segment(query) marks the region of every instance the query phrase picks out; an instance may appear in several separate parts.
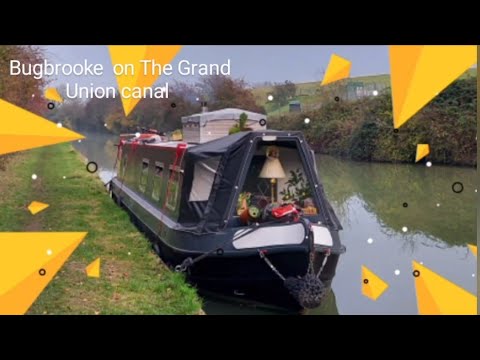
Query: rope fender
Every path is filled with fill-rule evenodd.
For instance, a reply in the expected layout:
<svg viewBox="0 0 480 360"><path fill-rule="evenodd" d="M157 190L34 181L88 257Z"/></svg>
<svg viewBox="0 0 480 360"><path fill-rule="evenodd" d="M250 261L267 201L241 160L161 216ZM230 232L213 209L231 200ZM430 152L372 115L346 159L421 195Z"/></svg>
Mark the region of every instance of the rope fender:
<svg viewBox="0 0 480 360"><path fill-rule="evenodd" d="M300 219L306 230L310 248L308 268L304 276L290 277L285 278L266 256L266 250L259 250L259 255L267 264L274 273L282 280L284 285L289 292L303 308L312 309L319 307L326 296L329 289L319 278L327 262L331 252L328 248L324 253L324 258L319 270L316 275L314 269L315 255L314 234L312 230L310 222L306 219Z"/></svg>

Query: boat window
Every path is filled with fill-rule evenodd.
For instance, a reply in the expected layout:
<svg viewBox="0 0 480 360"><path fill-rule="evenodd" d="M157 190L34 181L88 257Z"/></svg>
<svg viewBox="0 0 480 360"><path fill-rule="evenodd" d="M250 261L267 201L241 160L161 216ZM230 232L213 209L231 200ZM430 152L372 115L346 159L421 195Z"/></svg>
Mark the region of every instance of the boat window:
<svg viewBox="0 0 480 360"><path fill-rule="evenodd" d="M189 197L189 201L207 201L210 195L210 194L221 157L219 156L196 162L194 166L194 173L191 191Z"/></svg>
<svg viewBox="0 0 480 360"><path fill-rule="evenodd" d="M139 184L139 190L144 193L146 189L147 185L148 175L149 164L149 160L147 159L143 159L141 165L141 172Z"/></svg>
<svg viewBox="0 0 480 360"><path fill-rule="evenodd" d="M252 159L242 191L239 195L236 212L243 224L247 224L252 221L257 221L268 212L271 205L275 206L293 204L302 209L303 215L316 215L318 212L313 189L307 175L296 142L288 141L279 141L274 143L270 142L260 142Z"/></svg>
<svg viewBox="0 0 480 360"><path fill-rule="evenodd" d="M160 162L155 162L155 169L153 183L152 198L157 201L160 201L160 198L163 181L164 164Z"/></svg>
<svg viewBox="0 0 480 360"><path fill-rule="evenodd" d="M175 211L177 207L180 188L181 181L181 177L184 171L178 166L169 165L169 179L167 185L167 192L166 205L171 211Z"/></svg>

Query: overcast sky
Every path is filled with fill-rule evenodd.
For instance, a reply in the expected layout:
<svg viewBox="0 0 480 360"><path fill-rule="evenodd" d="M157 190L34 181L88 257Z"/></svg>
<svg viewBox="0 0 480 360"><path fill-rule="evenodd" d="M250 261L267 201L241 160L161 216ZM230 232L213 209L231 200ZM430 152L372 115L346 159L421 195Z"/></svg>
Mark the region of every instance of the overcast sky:
<svg viewBox="0 0 480 360"><path fill-rule="evenodd" d="M192 63L224 63L227 59L231 59L231 75L236 78L243 78L250 83L257 83L266 81L281 82L288 80L295 82L320 81L322 77L322 72L327 68L330 57L333 53L352 61L351 76L358 76L389 73L388 46L366 46L362 45L348 46L249 46L194 46L184 46L178 54L172 64L175 68L178 61L185 59ZM58 76L54 83L55 85L75 81L81 86L89 86L91 82L96 86L117 86L111 67L111 63L107 46L65 45L63 46L44 46L49 60L55 63L64 63L75 64L86 59L90 62L103 64L105 70L103 77L93 77ZM168 79L189 80L185 77L169 76ZM165 82L166 78L159 78L160 82Z"/></svg>

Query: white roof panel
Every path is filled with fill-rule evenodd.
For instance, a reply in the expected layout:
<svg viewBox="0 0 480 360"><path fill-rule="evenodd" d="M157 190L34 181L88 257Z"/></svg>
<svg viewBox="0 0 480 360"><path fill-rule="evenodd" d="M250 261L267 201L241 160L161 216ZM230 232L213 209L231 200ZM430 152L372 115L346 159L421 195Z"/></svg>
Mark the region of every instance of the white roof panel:
<svg viewBox="0 0 480 360"><path fill-rule="evenodd" d="M182 122L183 124L192 122L199 123L203 126L206 122L214 120L239 120L241 114L245 113L250 121L259 121L262 119L267 119L267 116L264 114L257 113L236 108L227 108L219 110L208 112L194 114L189 116L182 117Z"/></svg>

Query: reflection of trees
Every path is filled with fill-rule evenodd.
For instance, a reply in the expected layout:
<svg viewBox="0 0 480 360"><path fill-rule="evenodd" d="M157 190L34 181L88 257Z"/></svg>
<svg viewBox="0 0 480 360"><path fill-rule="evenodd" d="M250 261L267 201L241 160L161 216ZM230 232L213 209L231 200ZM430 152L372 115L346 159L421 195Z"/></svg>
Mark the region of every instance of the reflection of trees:
<svg viewBox="0 0 480 360"><path fill-rule="evenodd" d="M316 159L320 179L322 182L329 198L330 202L335 205L340 206L355 194L355 188L351 178L345 175L348 170L349 166L347 163L328 156L321 156Z"/></svg>
<svg viewBox="0 0 480 360"><path fill-rule="evenodd" d="M74 145L85 157L91 161L95 161L102 169L112 169L116 158L118 148L114 145L118 143L118 136L114 135L91 132L85 132L81 133L86 137L81 143L75 142Z"/></svg>
<svg viewBox="0 0 480 360"><path fill-rule="evenodd" d="M401 249L402 251L411 255L415 253L415 251L420 245L418 238L419 233L414 233L413 234L411 230L406 233L401 233L402 242ZM381 231L387 238L391 238L399 236L399 232L389 227L380 220L377 215L378 222L382 222ZM423 236L429 237L429 235L421 233Z"/></svg>
<svg viewBox="0 0 480 360"><path fill-rule="evenodd" d="M105 150L106 159L110 160L111 163L110 166L113 167L117 154L118 149L116 145L118 144L118 138L114 139L110 138L105 142L104 150Z"/></svg>
<svg viewBox="0 0 480 360"><path fill-rule="evenodd" d="M375 214L381 223L385 225L385 231L391 230L397 233L402 233L402 227L407 225L409 234L421 232L432 239L436 238L444 240L450 245L457 245L474 242L476 226L475 214L474 179L475 173L473 169L434 166L430 168L420 165L411 166L405 165L358 163L342 161L328 157L321 157L318 162L320 173L329 199L334 205L336 209L344 209L348 199L356 195L365 202L364 208L369 212ZM457 181L463 182L464 190L461 194L454 193L451 188L452 184ZM403 207L403 203L407 203L409 207ZM414 243L413 237L410 242Z"/></svg>
<svg viewBox="0 0 480 360"><path fill-rule="evenodd" d="M348 168L345 163L328 156L321 156L316 159L318 169L319 177L324 187L328 200L331 204L338 218L341 219L342 226L348 226L350 217L349 215L350 207L348 200L356 195L356 191L353 183L349 176L344 176Z"/></svg>

